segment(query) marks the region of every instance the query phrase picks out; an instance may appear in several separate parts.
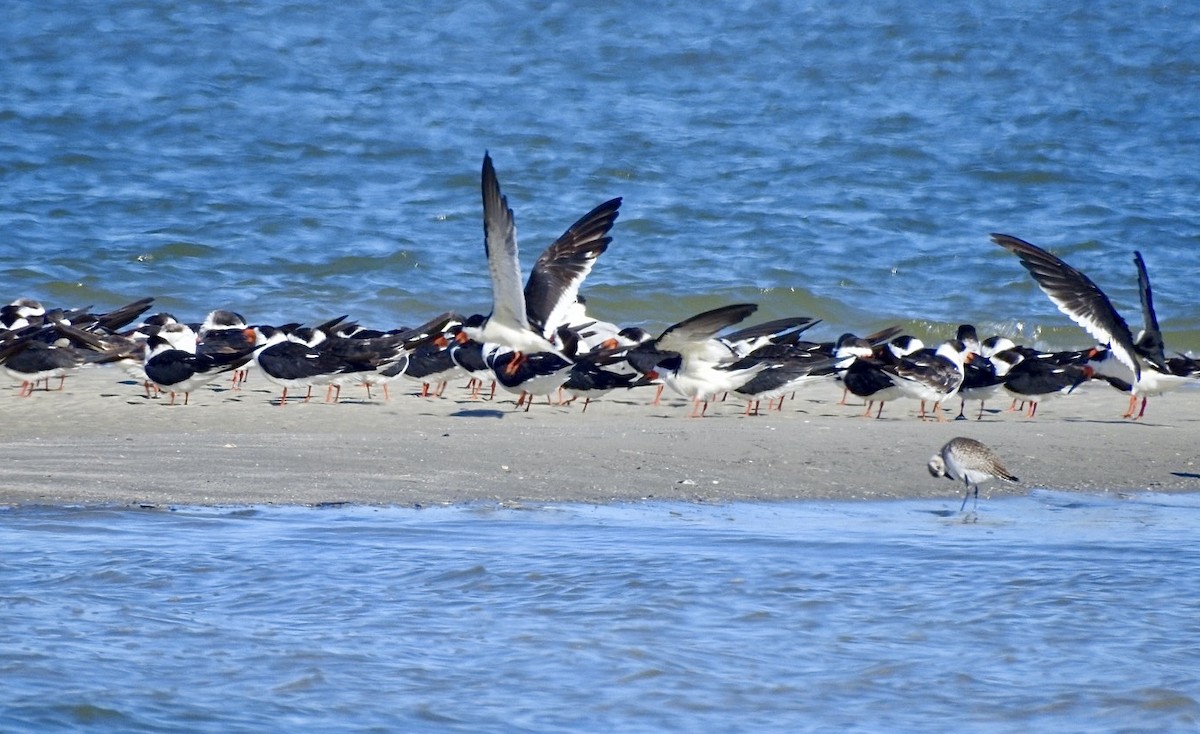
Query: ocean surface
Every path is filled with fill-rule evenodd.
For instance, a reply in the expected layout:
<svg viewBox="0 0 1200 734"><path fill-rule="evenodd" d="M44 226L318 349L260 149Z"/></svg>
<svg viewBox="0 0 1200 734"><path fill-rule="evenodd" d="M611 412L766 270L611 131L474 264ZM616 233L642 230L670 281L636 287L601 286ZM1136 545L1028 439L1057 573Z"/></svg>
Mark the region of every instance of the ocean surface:
<svg viewBox="0 0 1200 734"><path fill-rule="evenodd" d="M1026 497L983 501L973 523L964 523L954 500L786 504L469 507L418 509L344 507L145 510L90 508L0 509L0 730L8 732L86 731L123 732L408 731L511 732L1190 732L1200 728L1199 495L1089 495L1036 491Z"/></svg>
<svg viewBox="0 0 1200 734"><path fill-rule="evenodd" d="M656 329L726 302L756 302L762 318L805 315L825 320L810 333L823 339L898 324L927 340L948 337L959 322L1051 348L1091 344L987 235L1004 231L1050 249L1097 281L1135 328L1142 323L1131 252L1144 253L1169 350L1200 350L1200 206L1200 4L1094 2L650 3L474 2L426 5L377 1L183 2L136 0L85 2L5 3L0 32L0 302L31 296L54 306L111 308L145 296L186 321L229 307L255 323L316 322L342 314L379 329L418 324L440 311L488 312L491 297L482 243L479 166L489 150L516 215L526 266L575 219L609 197L625 197L612 243L583 287L592 316ZM1195 496L1085 496L1046 492L982 505L977 523L962 523L955 502L500 507L223 509L0 508L0 731L925 732L1194 732L1200 724L1200 500Z"/></svg>
<svg viewBox="0 0 1200 734"><path fill-rule="evenodd" d="M625 197L613 244L584 286L593 316L657 329L724 302L758 302L763 317L806 315L826 320L813 334L824 339L898 323L925 338L945 338L961 321L1049 346L1087 346L1090 340L1051 305L1012 256L989 242L989 232L1009 232L1052 250L1098 281L1136 328L1141 322L1131 251L1145 254L1169 349L1200 349L1200 307L1193 278L1200 269L1200 4L1096 1L931 4L901 0L856 4L812 2L670 3L463 2L426 6L375 1L183 2L131 0L86 4L53 1L7 4L0 38L0 299L35 297L53 304L107 308L147 295L181 318L198 320L212 308L232 308L256 323L315 322L344 313L372 327L412 326L445 309L487 313L491 304L482 243L479 171L484 151L490 151L517 217L526 265L576 218L610 196Z"/></svg>

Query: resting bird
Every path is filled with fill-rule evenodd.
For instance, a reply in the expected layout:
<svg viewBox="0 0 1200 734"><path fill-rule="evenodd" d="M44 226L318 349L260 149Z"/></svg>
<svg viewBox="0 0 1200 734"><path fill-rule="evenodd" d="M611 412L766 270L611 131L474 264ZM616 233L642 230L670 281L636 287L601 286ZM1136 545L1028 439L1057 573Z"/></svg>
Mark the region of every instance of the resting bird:
<svg viewBox="0 0 1200 734"><path fill-rule="evenodd" d="M948 442L929 460L928 469L933 477L944 477L956 481L962 481L966 488L960 512L964 509L967 499L973 492L975 500L974 507L977 509L979 485L996 478L1011 482L1019 482L1018 478L1009 472L1001 463L999 459L987 446L976 440L964 437L955 437Z"/></svg>

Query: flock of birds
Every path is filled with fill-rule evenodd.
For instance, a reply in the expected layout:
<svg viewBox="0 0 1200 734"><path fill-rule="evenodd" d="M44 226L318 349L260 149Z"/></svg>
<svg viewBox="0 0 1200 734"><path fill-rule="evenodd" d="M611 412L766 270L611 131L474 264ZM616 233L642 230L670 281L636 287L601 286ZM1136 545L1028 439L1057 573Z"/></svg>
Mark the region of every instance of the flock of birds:
<svg viewBox="0 0 1200 734"><path fill-rule="evenodd" d="M1096 340L1097 346L1082 350L1045 353L998 336L980 340L972 326L962 325L954 338L931 347L893 327L864 337L846 333L834 342L808 342L802 336L817 320L803 317L780 319L729 332L756 311L755 304L732 304L690 317L655 336L640 327L623 328L588 316L579 287L609 244L622 199L607 200L582 217L540 255L527 279L522 278L513 213L501 189L490 157L485 154L482 171L484 242L493 293L492 313L465 317L446 312L415 328L377 332L341 317L313 327L252 325L233 311L213 310L201 324L187 324L164 312L140 320L154 302L149 297L107 313L46 308L32 299L19 299L0 309L0 365L21 387L23 397L85 365L117 363L147 389L187 403L192 392L229 374L235 388L252 368L281 389L278 405L285 406L290 392L326 387L326 400L337 400L343 386L357 384L386 391L389 381L403 377L422 384L422 395L438 394L449 380L466 375L477 392L487 383L518 395L517 406L528 410L534 396L568 393L587 402L610 391L657 384L656 404L664 387L692 400L694 417L703 417L712 399L735 394L756 414L762 400L780 409L786 396L808 384L833 380L866 403L866 415L880 417L885 403L902 398L920 401L919 417L945 420L941 405L959 396L963 419L967 400L987 401L1004 395L1024 402L1031 418L1043 400L1070 393L1087 380L1100 379L1129 394L1128 418L1142 418L1148 397L1200 381L1200 362L1180 354L1167 357L1154 312L1149 280L1141 254L1135 253L1145 326L1136 338L1104 293L1088 277L1048 252L1010 235L993 234L992 241L1015 254L1052 301ZM943 451L941 474L964 475Z"/></svg>

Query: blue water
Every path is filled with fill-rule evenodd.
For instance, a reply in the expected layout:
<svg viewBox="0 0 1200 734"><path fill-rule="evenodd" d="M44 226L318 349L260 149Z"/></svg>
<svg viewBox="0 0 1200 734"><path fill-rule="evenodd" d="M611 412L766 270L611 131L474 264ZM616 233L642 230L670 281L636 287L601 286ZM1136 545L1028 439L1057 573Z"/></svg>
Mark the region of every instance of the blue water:
<svg viewBox="0 0 1200 734"><path fill-rule="evenodd" d="M255 322L316 321L343 313L376 326L413 325L444 309L487 312L490 296L481 246L479 166L489 149L515 209L527 264L576 217L610 196L626 197L614 243L585 286L595 316L657 328L722 302L752 300L766 316L803 314L825 318L821 337L896 323L938 339L960 321L1046 343L1077 347L1089 341L1038 292L1014 258L988 242L988 232L1006 231L1053 249L1100 282L1131 321L1139 321L1131 250L1146 254L1170 348L1200 348L1200 311L1191 277L1200 267L1200 137L1200 4L1112 2L928 4L902 0L872 3L608 4L468 2L433 8L365 1L231 3L126 1L10 3L0 35L0 297L34 296L56 304L112 306L149 294L181 318L199 319L212 307L234 307Z"/></svg>
<svg viewBox="0 0 1200 734"><path fill-rule="evenodd" d="M464 732L641 731L1136 732L1194 731L1200 723L1200 544L1200 495L1097 496L1037 491L1032 496L983 502L974 523L963 523L955 502L848 503L397 508L192 509L16 508L0 512L0 731L460 731Z"/></svg>
<svg viewBox="0 0 1200 734"><path fill-rule="evenodd" d="M658 328L724 302L755 301L763 318L802 314L826 319L812 334L825 338L899 323L924 338L944 338L959 321L1054 347L1089 344L987 233L1003 230L1052 249L1099 282L1135 327L1139 320L1131 250L1144 252L1169 349L1200 349L1200 308L1193 280L1200 267L1200 5L1193 3L760 3L461 3L430 8L364 0L240 2L5 3L0 42L0 301L33 296L54 305L111 307L148 295L185 320L225 306L257 322L318 321L344 313L371 326L413 325L444 309L487 312L491 300L481 244L479 165L489 149L517 217L526 265L577 216L611 196L625 197L613 244L584 285L594 316ZM594 507L401 509L13 509L0 512L0 727L4 731L867 731L1193 731L1200 716L1197 503L1193 496L1116 499L1045 494L986 503L976 524L961 524L945 503Z"/></svg>

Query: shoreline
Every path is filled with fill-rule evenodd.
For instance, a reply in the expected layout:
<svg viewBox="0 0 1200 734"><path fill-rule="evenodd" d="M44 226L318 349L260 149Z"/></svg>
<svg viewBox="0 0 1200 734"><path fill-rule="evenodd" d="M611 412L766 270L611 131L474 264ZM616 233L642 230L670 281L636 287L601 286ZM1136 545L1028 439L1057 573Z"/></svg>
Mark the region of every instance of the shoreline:
<svg viewBox="0 0 1200 734"><path fill-rule="evenodd" d="M688 419L689 404L665 395L661 406L649 407L652 390L614 393L589 405L549 406L543 397L527 412L514 410L515 396L499 393L496 401L471 400L459 381L440 398L417 398L413 382L393 381L390 400L368 399L362 387L346 386L341 404L291 402L280 409L275 390L253 372L245 389L234 392L220 384L194 392L189 405L169 406L165 397L148 399L114 367L85 369L67 379L65 389L18 397L15 384L0 388L0 455L6 468L0 483L1 505L214 506L339 504L417 506L481 502L600 503L651 501L703 502L962 498L962 485L928 475L926 461L946 440L961 435L978 439L994 449L1022 484L991 483L981 486L980 496L1020 495L1032 489L1182 492L1200 490L1200 459L1196 441L1200 420L1200 395L1187 389L1152 399L1142 422L1121 419L1128 398L1102 383L1090 383L1071 396L1043 403L1034 419L1006 411L1008 399L995 401L981 421L920 422L913 401L888 402L882 419L861 418L862 404L838 405L842 389L833 383L803 389L780 410L746 418L740 400L713 404L706 419Z"/></svg>

